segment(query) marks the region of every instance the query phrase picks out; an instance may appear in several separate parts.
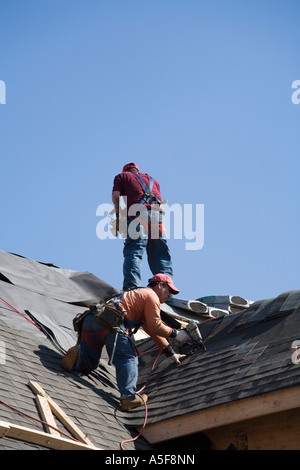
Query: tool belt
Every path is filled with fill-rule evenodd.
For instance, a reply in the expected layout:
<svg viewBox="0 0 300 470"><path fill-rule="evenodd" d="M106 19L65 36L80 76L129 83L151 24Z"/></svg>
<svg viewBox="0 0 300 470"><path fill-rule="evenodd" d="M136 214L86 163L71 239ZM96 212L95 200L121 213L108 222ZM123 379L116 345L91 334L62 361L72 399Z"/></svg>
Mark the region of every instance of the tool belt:
<svg viewBox="0 0 300 470"><path fill-rule="evenodd" d="M94 305L90 306L90 311L94 314L94 318L103 326L111 330L119 327L123 324L125 316L126 311L120 307L119 303L121 298L123 294L120 294L119 296L109 300L105 304L100 306L98 305Z"/></svg>
<svg viewBox="0 0 300 470"><path fill-rule="evenodd" d="M120 309L120 308L116 306L112 305L105 305L99 309L98 308L95 314L94 313L94 318L102 324L102 325L111 330L115 328L120 327L124 321L125 314L125 310Z"/></svg>
<svg viewBox="0 0 300 470"><path fill-rule="evenodd" d="M74 329L77 333L79 338L81 337L82 333L82 328L85 317L89 314L93 314L95 319L105 328L111 330L119 327L123 324L125 316L125 311L119 306L119 302L122 296L122 293L116 298L110 300L103 305L95 304L90 305L89 310L82 313L78 313L73 320L73 325Z"/></svg>
<svg viewBox="0 0 300 470"><path fill-rule="evenodd" d="M82 328L83 322L86 316L92 312L89 310L87 310L87 311L79 313L74 317L73 322L73 327L75 331L78 335L80 337L82 333Z"/></svg>

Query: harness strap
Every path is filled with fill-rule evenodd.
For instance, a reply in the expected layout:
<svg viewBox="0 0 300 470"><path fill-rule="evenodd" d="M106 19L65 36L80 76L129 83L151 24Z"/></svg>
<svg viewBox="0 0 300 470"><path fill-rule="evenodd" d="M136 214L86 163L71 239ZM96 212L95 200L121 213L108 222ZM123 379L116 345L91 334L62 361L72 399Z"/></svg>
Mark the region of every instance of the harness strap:
<svg viewBox="0 0 300 470"><path fill-rule="evenodd" d="M98 349L101 351L103 347L105 339L107 335L110 331L109 329L104 329L99 332L95 333L90 333L83 331L82 332L81 336L83 340L97 349ZM103 343L102 345L94 341L89 337L91 336L100 336Z"/></svg>
<svg viewBox="0 0 300 470"><path fill-rule="evenodd" d="M152 192L153 184L153 179L150 175L149 177L150 179L149 188L146 184L142 178L137 173L133 173L138 179L140 182L145 192Z"/></svg>
<svg viewBox="0 0 300 470"><path fill-rule="evenodd" d="M140 175L134 172L135 177L139 180L140 184L141 184L145 194L144 195L144 196L140 202L141 203L142 203L146 202L147 198L148 195L148 197L150 196L156 199L157 203L161 205L161 201L156 197L152 191L153 187L153 180L152 176L149 176L150 179L149 186L147 186L143 179L142 179Z"/></svg>
<svg viewBox="0 0 300 470"><path fill-rule="evenodd" d="M143 322L136 322L129 320L125 318L124 322L123 323L126 329L129 328L134 328L134 330L129 333L130 336L136 333L141 326L142 326Z"/></svg>
<svg viewBox="0 0 300 470"><path fill-rule="evenodd" d="M162 222L155 224L151 223L150 216L149 216L147 221L143 220L139 215L137 216L130 216L132 217L128 220L135 220L139 221L141 225L145 228L148 237L150 232L149 242L155 239L161 238L162 235L164 231L164 223ZM157 229L156 232L155 236L151 239L151 235L153 235L153 229Z"/></svg>
<svg viewBox="0 0 300 470"><path fill-rule="evenodd" d="M143 324L143 322L139 322L139 323L129 320L125 318L123 322L123 326L124 325L126 329L129 328L134 328L134 331L130 334L136 333L141 325ZM123 295L123 293L121 293L116 299L112 299L108 301L108 304L113 304L116 308L120 308L119 305L121 299Z"/></svg>
<svg viewBox="0 0 300 470"><path fill-rule="evenodd" d="M123 293L122 293L115 299L111 299L106 303L111 304L112 304L117 308L119 308L119 304L121 299L123 295Z"/></svg>

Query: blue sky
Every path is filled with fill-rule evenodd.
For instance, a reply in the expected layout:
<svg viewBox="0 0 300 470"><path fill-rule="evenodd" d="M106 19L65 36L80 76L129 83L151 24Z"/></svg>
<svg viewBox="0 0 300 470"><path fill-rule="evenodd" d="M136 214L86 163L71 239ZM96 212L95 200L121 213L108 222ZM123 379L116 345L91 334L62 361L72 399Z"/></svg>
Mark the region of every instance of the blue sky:
<svg viewBox="0 0 300 470"><path fill-rule="evenodd" d="M0 249L69 269L90 271L119 289L122 285L122 240L100 240L96 235L98 205L111 202L112 181L126 162L135 161L143 172L149 173L160 182L163 197L171 204L204 204L204 244L201 250L186 250L186 240L169 239L174 268L174 280L182 298L226 294L243 296L251 300L273 297L285 291L299 288L299 144L300 106L292 103L292 82L300 79L299 45L300 41L299 19L300 3L296 0L225 1L179 0L84 0L13 0L0 2L0 80L5 82L6 104L0 104L1 185L0 190L1 224ZM151 276L145 257L143 264L143 284Z"/></svg>

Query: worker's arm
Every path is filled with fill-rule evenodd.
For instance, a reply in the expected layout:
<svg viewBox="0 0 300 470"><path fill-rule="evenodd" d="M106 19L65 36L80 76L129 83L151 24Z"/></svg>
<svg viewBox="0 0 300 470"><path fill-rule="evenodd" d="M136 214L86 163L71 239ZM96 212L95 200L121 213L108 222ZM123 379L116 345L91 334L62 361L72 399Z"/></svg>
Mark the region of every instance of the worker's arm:
<svg viewBox="0 0 300 470"><path fill-rule="evenodd" d="M160 351L163 351L169 344L169 343L166 338L166 336L163 336L155 334L151 328L148 328L146 324L143 324L143 328L146 333L150 336ZM172 330L173 329L169 328L169 333L167 336L167 337L171 335Z"/></svg>
<svg viewBox="0 0 300 470"><path fill-rule="evenodd" d="M180 364L182 360L186 358L186 355L179 354L174 351L167 338L174 338L177 336L177 332L163 323L160 316L160 303L156 296L152 295L147 300L145 304L145 308L144 313L146 321L143 325L143 329L151 336L153 340L160 350L164 352L164 354L177 364Z"/></svg>
<svg viewBox="0 0 300 470"><path fill-rule="evenodd" d="M119 203L120 195L121 195L120 191L115 190L112 194L112 201L114 205L116 214L118 215L119 213Z"/></svg>
<svg viewBox="0 0 300 470"><path fill-rule="evenodd" d="M159 336L164 338L168 338L172 331L172 329L163 323L160 316L160 303L159 299L157 295L154 291L150 290L150 294L147 298L144 305L144 315L146 322L147 333L151 335Z"/></svg>
<svg viewBox="0 0 300 470"><path fill-rule="evenodd" d="M169 345L168 338L172 332L172 328L169 327L162 322L160 315L160 304L159 299L154 291L150 290L150 293L147 298L144 305L144 313L145 323L143 324L143 328L147 334L151 337L160 350L165 349Z"/></svg>
<svg viewBox="0 0 300 470"><path fill-rule="evenodd" d="M120 207L119 203L120 195L120 191L115 190L112 194L112 199L114 206L116 217L116 223L115 227L116 233L119 232L120 222L119 223L120 217L120 213L119 215Z"/></svg>

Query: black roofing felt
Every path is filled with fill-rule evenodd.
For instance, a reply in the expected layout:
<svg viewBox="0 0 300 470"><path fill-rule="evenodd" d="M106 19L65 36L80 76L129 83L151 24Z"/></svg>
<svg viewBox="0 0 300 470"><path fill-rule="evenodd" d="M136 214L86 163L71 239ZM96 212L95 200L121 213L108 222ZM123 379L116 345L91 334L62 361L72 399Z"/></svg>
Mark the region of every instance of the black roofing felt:
<svg viewBox="0 0 300 470"><path fill-rule="evenodd" d="M5 301L24 314L28 311L34 319L49 328L53 333L63 350L67 350L76 340L76 335L72 326L72 320L77 313L85 310L87 305L112 297L118 290L90 273L57 268L33 260L9 253L0 250L0 280L1 286L0 295ZM0 307L6 306L2 301ZM25 324L22 320L22 329Z"/></svg>

